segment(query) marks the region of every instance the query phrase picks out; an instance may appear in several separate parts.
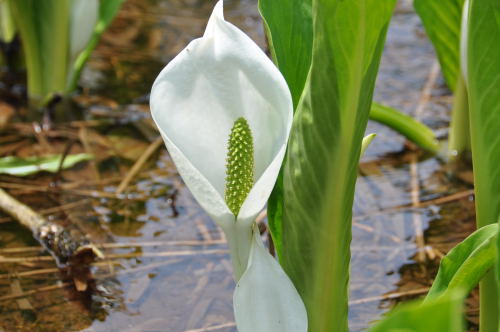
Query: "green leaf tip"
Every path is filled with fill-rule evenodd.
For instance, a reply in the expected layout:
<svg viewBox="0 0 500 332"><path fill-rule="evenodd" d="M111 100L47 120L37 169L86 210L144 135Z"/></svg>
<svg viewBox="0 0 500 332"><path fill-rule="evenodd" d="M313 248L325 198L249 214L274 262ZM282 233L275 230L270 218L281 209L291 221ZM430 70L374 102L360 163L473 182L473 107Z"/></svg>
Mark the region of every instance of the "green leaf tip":
<svg viewBox="0 0 500 332"><path fill-rule="evenodd" d="M226 173L225 200L232 213L237 216L243 203L254 184L254 158L253 139L251 130L246 119L240 116L234 123L229 136L228 147L228 152L226 162Z"/></svg>

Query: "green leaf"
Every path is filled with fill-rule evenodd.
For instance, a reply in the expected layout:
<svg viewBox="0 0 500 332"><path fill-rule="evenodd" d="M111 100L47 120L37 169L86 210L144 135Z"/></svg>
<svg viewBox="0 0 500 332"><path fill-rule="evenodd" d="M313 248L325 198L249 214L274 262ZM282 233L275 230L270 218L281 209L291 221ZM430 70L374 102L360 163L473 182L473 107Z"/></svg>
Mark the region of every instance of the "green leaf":
<svg viewBox="0 0 500 332"><path fill-rule="evenodd" d="M69 0L8 0L12 15L21 37L26 60L28 79L28 88L30 97L34 103L44 102L53 93L64 92L67 75L68 44L69 22Z"/></svg>
<svg viewBox="0 0 500 332"><path fill-rule="evenodd" d="M275 62L284 76L289 86L292 96L295 108L298 104L310 68L313 38L313 32L311 10L311 0L259 0L259 9L263 18L272 55Z"/></svg>
<svg viewBox="0 0 500 332"><path fill-rule="evenodd" d="M0 158L0 173L16 176L24 176L33 174L38 172L45 171L54 173L58 171L60 167L62 155L50 155L52 156L20 158L11 156ZM83 153L81 154L67 155L64 159L64 161L61 167L63 169L71 168L71 167L80 162L92 159L94 157L90 154Z"/></svg>
<svg viewBox="0 0 500 332"><path fill-rule="evenodd" d="M449 139L449 152L451 157L458 156L465 152L470 152L470 143L468 109L467 92L461 74L460 45L462 17L462 11L464 0L414 0L415 9L422 19L425 28L434 46L447 84L451 90L455 93L454 97L452 115L450 126Z"/></svg>
<svg viewBox="0 0 500 332"><path fill-rule="evenodd" d="M463 307L464 293L458 289L442 297L428 301L422 304L418 302L407 304L403 304L395 309L385 318L370 329L369 332L429 332L433 331L446 332L457 332L464 331L463 314L462 315Z"/></svg>
<svg viewBox="0 0 500 332"><path fill-rule="evenodd" d="M496 257L496 238L498 231L498 224L492 224L480 228L452 249L441 261L437 276L426 298L427 301L441 296L456 289L461 289L469 292L476 286L486 273L494 264Z"/></svg>
<svg viewBox="0 0 500 332"><path fill-rule="evenodd" d="M498 225L497 240L497 253L495 265L496 265L496 270L497 286L500 285L500 217L499 215L499 220L497 224ZM498 301L498 307L497 316L499 320L498 322L499 332L500 332L500 297L499 295L497 299ZM496 289L500 289L500 286L499 288Z"/></svg>
<svg viewBox="0 0 500 332"><path fill-rule="evenodd" d="M274 61L286 79L292 94L295 109L304 88L305 81L310 68L312 52L313 34L311 0L259 0L259 8L265 24L269 45ZM374 104L370 113L370 118L389 126L402 134L423 148L432 152L438 150L434 135L431 130L410 117L400 116L395 109L385 107L379 104ZM279 257L282 257L282 236L283 186L282 182L283 174L283 166L275 186L269 199L267 208L270 231ZM412 130L410 126L414 126L417 130Z"/></svg>
<svg viewBox="0 0 500 332"><path fill-rule="evenodd" d="M496 0L470 0L467 34L466 57L467 73L466 77L469 95L470 128L471 132L477 220L478 228L498 220L500 213L500 139L499 131L500 125L500 95L499 91L500 79L500 2ZM498 328L499 298L499 291L493 271L485 277L480 287L481 308L480 319L481 332L497 332Z"/></svg>
<svg viewBox="0 0 500 332"><path fill-rule="evenodd" d="M313 38L312 11L312 0L259 0L259 9L264 22L266 34L273 59L285 78L291 92L295 111L302 93L311 62ZM268 214L269 226L278 257L281 257L282 239L281 235L283 203L283 165L274 188L269 199L267 208Z"/></svg>
<svg viewBox="0 0 500 332"><path fill-rule="evenodd" d="M309 331L320 332L347 331L347 308L351 230L352 206L362 140L369 114L374 85L388 25L396 1L390 0L364 0L354 1L332 0L314 0L313 7L314 38L312 65L301 100L295 115L284 172L284 197L281 262L304 300L309 316Z"/></svg>
<svg viewBox="0 0 500 332"><path fill-rule="evenodd" d="M13 39L15 37L16 29L11 13L8 1L4 0L0 0L0 41L3 41L5 43L10 43Z"/></svg>
<svg viewBox="0 0 500 332"><path fill-rule="evenodd" d="M237 284L233 298L235 317L239 332L307 332L307 314L303 303L294 286L277 261L272 257L264 246L257 226L254 223L248 267Z"/></svg>
<svg viewBox="0 0 500 332"><path fill-rule="evenodd" d="M393 108L374 102L372 105L370 115L370 119L377 121L388 126L401 134L422 148L430 152L436 153L439 149L439 144L432 130L420 122L405 114Z"/></svg>
<svg viewBox="0 0 500 332"><path fill-rule="evenodd" d="M126 0L101 0L99 8L99 17L92 36L86 47L80 54L73 65L73 74L67 88L67 91L71 91L75 89L82 71L92 52L98 44L102 34L108 27L118 12L122 3Z"/></svg>
<svg viewBox="0 0 500 332"><path fill-rule="evenodd" d="M435 48L446 82L452 91L455 91L457 81L460 74L460 31L462 11L464 0L414 0L415 9L422 20L427 33Z"/></svg>

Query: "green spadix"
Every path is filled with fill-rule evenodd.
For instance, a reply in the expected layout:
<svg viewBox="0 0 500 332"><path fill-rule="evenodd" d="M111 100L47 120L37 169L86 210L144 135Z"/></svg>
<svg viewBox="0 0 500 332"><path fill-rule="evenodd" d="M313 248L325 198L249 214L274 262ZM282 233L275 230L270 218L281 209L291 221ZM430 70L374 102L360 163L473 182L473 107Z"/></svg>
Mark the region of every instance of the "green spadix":
<svg viewBox="0 0 500 332"><path fill-rule="evenodd" d="M232 213L237 216L242 205L254 184L254 161L253 140L251 130L246 119L240 116L234 123L229 137L226 170L225 200Z"/></svg>

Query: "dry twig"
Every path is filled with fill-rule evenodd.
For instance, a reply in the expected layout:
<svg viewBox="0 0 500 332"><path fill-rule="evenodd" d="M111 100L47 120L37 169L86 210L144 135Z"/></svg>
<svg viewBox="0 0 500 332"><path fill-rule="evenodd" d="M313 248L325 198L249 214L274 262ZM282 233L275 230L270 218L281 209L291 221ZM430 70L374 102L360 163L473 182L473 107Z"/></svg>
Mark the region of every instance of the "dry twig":
<svg viewBox="0 0 500 332"><path fill-rule="evenodd" d="M60 267L68 267L75 281L76 286L78 290L85 290L87 285L87 281L90 276L89 264L98 258L102 257L102 253L93 245L82 236L77 236L67 231L61 226L55 223L48 221L29 207L18 201L2 189L0 189L0 209L4 211L32 231L34 236L38 241L52 256Z"/></svg>
<svg viewBox="0 0 500 332"><path fill-rule="evenodd" d="M140 170L144 164L157 149L161 146L163 141L161 137L159 137L149 145L149 146L134 164L129 171L125 177L119 185L116 191L116 194L119 195L123 193L129 184L136 175Z"/></svg>

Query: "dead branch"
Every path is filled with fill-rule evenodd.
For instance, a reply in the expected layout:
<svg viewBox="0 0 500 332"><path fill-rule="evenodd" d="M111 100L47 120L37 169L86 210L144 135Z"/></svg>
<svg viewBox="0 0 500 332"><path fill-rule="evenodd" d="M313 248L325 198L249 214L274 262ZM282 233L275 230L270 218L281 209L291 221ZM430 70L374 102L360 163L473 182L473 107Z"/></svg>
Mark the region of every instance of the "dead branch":
<svg viewBox="0 0 500 332"><path fill-rule="evenodd" d="M31 229L35 238L51 255L56 261L59 268L68 268L74 280L78 290L82 291L86 289L87 281L90 277L90 272L89 265L97 259L103 257L102 253L81 234L77 234L68 231L58 224L48 221L29 207L18 201L2 189L0 189L0 209L19 221L24 226Z"/></svg>

